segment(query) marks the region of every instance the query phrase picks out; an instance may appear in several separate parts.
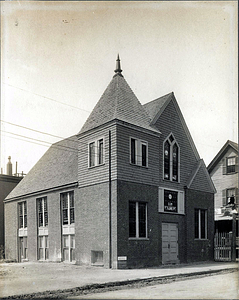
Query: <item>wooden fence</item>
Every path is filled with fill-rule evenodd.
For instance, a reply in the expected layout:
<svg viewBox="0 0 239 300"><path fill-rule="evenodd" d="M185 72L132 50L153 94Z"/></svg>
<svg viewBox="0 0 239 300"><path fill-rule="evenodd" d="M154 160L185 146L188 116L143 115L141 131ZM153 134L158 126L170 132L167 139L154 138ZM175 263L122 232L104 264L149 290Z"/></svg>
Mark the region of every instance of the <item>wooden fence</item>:
<svg viewBox="0 0 239 300"><path fill-rule="evenodd" d="M232 259L232 233L224 232L216 232L214 238L214 257L215 261L231 261Z"/></svg>

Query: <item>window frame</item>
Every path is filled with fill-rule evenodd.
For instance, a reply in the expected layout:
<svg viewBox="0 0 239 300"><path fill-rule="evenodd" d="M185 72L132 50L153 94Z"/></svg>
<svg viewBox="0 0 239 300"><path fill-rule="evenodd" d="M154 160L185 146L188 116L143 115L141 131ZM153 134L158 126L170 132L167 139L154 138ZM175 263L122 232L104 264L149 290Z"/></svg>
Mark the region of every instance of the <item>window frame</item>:
<svg viewBox="0 0 239 300"><path fill-rule="evenodd" d="M38 227L40 228L41 227L47 227L48 225L48 208L47 197L43 197L35 199L37 200L37 207L38 221L37 219L38 223ZM41 211L42 217L42 225L40 225L40 217L39 206L41 202L42 208L42 213Z"/></svg>
<svg viewBox="0 0 239 300"><path fill-rule="evenodd" d="M227 174L231 174L236 172L236 156L230 156L226 158L226 172ZM229 161L231 160L234 159L234 164L230 164L229 166ZM231 168L234 169L229 171L228 169L229 169Z"/></svg>
<svg viewBox="0 0 239 300"><path fill-rule="evenodd" d="M73 224L75 224L75 206L74 191L70 191L66 192L60 193L61 211L61 216L62 222L61 220L62 226L69 226ZM67 205L64 209L63 206L64 196L66 196L67 204ZM67 223L64 223L64 221L66 218L64 218L64 211L66 211L67 212ZM73 195L73 206L71 205L71 201L72 199L70 195ZM71 220L72 212L71 214L72 210L73 210L73 221Z"/></svg>
<svg viewBox="0 0 239 300"><path fill-rule="evenodd" d="M96 139L92 140L88 143L88 168L92 168L106 164L105 163L105 137L103 136ZM94 151L92 154L92 149L94 149ZM92 145L94 146L91 146Z"/></svg>
<svg viewBox="0 0 239 300"><path fill-rule="evenodd" d="M142 139L136 138L132 136L130 136L129 139L129 143L130 147L129 160L131 165L139 166L144 168L148 168L148 142ZM143 146L145 146L145 157L143 157ZM132 147L132 143L133 139L135 141L135 145L133 149ZM134 149L134 155L131 154L133 154L132 152ZM145 162L145 163L142 162L146 161Z"/></svg>
<svg viewBox="0 0 239 300"><path fill-rule="evenodd" d="M208 240L208 211L207 209L195 208L194 211L194 239L197 240ZM204 231L205 237L202 237L202 211L205 212L205 218ZM198 223L196 223L196 212L198 212L197 216L198 218ZM197 238L196 234L197 232L198 236Z"/></svg>
<svg viewBox="0 0 239 300"><path fill-rule="evenodd" d="M18 202L18 217L19 221L18 228L21 229L27 229L27 202L25 201L20 201L22 202ZM22 218L22 222L20 220L21 220L21 216ZM22 225L21 227L21 222L22 224Z"/></svg>
<svg viewBox="0 0 239 300"><path fill-rule="evenodd" d="M141 240L148 240L148 203L143 201L129 201L128 217L129 217L128 223L129 225L129 240L136 240L134 239ZM135 204L135 236L130 236L130 204ZM144 231L145 229L145 236L140 236L140 215L139 206L141 205L145 205L145 221L144 219L145 226Z"/></svg>
<svg viewBox="0 0 239 300"><path fill-rule="evenodd" d="M174 136L172 132L171 132L164 141L163 144L163 180L170 181L178 183L180 183L180 149L179 145ZM165 154L165 146L168 142L169 146L169 159L168 157L169 163L168 162L169 168L169 178L165 178L166 173L165 172L165 163L166 159ZM174 151L173 151L175 146L176 144L177 154L177 169L176 167L177 173L177 178L178 179L174 180L174 169L175 171L174 162L174 156L173 158Z"/></svg>

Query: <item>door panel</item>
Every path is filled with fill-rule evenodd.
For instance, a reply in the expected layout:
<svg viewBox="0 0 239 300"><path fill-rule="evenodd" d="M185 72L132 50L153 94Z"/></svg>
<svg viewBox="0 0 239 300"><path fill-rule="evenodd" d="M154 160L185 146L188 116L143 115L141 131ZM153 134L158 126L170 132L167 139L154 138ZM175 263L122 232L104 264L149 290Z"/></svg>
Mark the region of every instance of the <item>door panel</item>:
<svg viewBox="0 0 239 300"><path fill-rule="evenodd" d="M178 263L178 224L174 223L162 223L162 262L163 264L172 263Z"/></svg>

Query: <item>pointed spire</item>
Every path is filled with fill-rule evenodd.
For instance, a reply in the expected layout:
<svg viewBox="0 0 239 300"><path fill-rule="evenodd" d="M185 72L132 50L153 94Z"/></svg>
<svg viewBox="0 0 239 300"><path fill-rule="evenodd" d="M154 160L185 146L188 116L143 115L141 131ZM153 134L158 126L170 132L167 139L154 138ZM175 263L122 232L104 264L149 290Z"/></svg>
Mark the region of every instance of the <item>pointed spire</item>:
<svg viewBox="0 0 239 300"><path fill-rule="evenodd" d="M123 77L122 73L121 75L122 70L120 65L120 61L119 54L118 54L116 62L116 69L114 71L116 74L113 76L119 75Z"/></svg>

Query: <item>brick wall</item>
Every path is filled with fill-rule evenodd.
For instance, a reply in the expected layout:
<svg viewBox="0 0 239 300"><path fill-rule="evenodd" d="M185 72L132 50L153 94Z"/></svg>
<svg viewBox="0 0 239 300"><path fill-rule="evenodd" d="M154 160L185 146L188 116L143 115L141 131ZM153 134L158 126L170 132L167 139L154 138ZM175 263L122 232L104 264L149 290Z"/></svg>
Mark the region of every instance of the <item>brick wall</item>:
<svg viewBox="0 0 239 300"><path fill-rule="evenodd" d="M214 194L193 190L188 189L185 191L186 195L186 205L187 227L187 260L188 262L213 260L214 224ZM196 208L199 209L207 209L208 227L207 231L208 237L207 239L195 239L195 233L194 229L195 223L195 218L194 213Z"/></svg>
<svg viewBox="0 0 239 300"><path fill-rule="evenodd" d="M147 185L127 182L125 181L119 181L118 184L118 223L118 256L127 256L127 267L133 267L154 266L159 264L159 240L158 217L158 210L157 206L158 200L158 187ZM142 201L147 203L148 207L148 240L137 239L135 240L129 238L129 201Z"/></svg>
<svg viewBox="0 0 239 300"><path fill-rule="evenodd" d="M75 214L79 219L76 224L76 246L77 250L76 257L77 262L82 265L91 265L91 251L103 251L103 264L105 267L109 267L109 183L102 183L94 185L79 188L79 202L76 208ZM112 199L113 203L116 200Z"/></svg>

